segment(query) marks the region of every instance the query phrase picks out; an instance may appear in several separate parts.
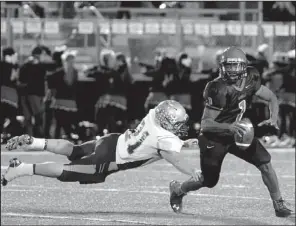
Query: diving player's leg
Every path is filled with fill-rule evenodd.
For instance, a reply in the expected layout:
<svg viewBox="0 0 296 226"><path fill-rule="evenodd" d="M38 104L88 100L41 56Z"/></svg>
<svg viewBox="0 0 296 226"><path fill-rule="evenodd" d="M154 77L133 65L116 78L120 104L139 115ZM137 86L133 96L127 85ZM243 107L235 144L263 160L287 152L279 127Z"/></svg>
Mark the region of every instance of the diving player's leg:
<svg viewBox="0 0 296 226"><path fill-rule="evenodd" d="M78 145L74 147L72 155L68 157L72 162L64 165L62 174L57 178L61 181L66 182L71 182L78 181L82 184L96 183L100 183L104 182L107 176L119 170L116 161L116 151L117 141L120 134L109 134L102 137L97 141L91 142L87 142L82 145ZM88 156L80 156L80 154L85 154L88 153Z"/></svg>
<svg viewBox="0 0 296 226"><path fill-rule="evenodd" d="M16 158L10 160L8 168L1 178L1 185L6 186L8 182L20 177L38 175L46 177L57 178L61 175L64 169L64 164L60 163L49 162L33 164L31 163L26 163L22 162Z"/></svg>
<svg viewBox="0 0 296 226"><path fill-rule="evenodd" d="M1 183L4 187L9 182L15 179L20 177L37 175L45 177L56 178L61 181L66 182L73 182L77 181L82 182L86 181L86 180L95 182L99 181L96 172L96 166L94 158L92 155L84 157L83 162L81 159L71 163L67 164L53 162L35 163L37 164L26 163L22 162L16 158L10 160L9 166L4 174L1 179Z"/></svg>
<svg viewBox="0 0 296 226"><path fill-rule="evenodd" d="M271 163L271 157L266 149L260 142L257 138L254 138L253 142L248 149L244 151L240 150L234 145L229 148L229 152L246 161L252 164L258 168L261 173L262 179L268 190L274 206L276 216L281 217L286 217L292 214L292 210L291 210L286 206L286 202L282 198L282 196L280 191L278 179L275 171Z"/></svg>
<svg viewBox="0 0 296 226"><path fill-rule="evenodd" d="M170 184L170 191L171 195L170 198L170 202L172 209L176 212L180 212L182 209L182 199L187 193L191 191L195 191L203 187L213 188L218 182L222 163L224 158L227 153L226 146L220 143L209 140L204 136L199 136L200 157L201 173L196 177L200 180L195 180L192 178L182 183L182 184L176 181L172 181Z"/></svg>
<svg viewBox="0 0 296 226"><path fill-rule="evenodd" d="M27 135L21 135L10 139L7 143L6 146L7 149L10 150L20 149L24 151L46 151L61 155L67 156L69 159L71 161L82 157L88 155L93 152L96 144L95 140L84 143L80 145L75 145L67 140L61 139L51 139L37 138Z"/></svg>
<svg viewBox="0 0 296 226"><path fill-rule="evenodd" d="M68 164L49 162L34 164L23 163L17 159L11 160L7 170L1 179L2 185L5 185L16 178L26 176L38 175L46 177L56 178L63 182L73 182L77 181L83 184L104 182L106 177L112 173L117 172L118 168L116 163L116 146L119 135L117 134L110 134L103 137L95 143L85 143L82 145L74 146L72 155L68 158L73 160ZM86 156L80 156L81 153L85 154L90 153Z"/></svg>

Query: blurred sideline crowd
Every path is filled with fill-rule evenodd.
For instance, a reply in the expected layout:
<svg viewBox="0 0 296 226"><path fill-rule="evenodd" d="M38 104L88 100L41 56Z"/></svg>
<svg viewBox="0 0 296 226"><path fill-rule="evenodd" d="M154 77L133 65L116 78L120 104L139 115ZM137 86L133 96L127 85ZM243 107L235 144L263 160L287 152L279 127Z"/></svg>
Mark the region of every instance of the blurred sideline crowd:
<svg viewBox="0 0 296 226"><path fill-rule="evenodd" d="M70 50L65 46L58 46L52 50L41 44L32 49L31 54L23 64L19 65L17 52L11 47L3 48L1 59L1 143L5 143L10 137L26 133L36 137L57 138L69 139L77 144L113 132L124 132L127 127L134 128L149 109L166 99L173 99L179 101L188 111L190 118L190 137L195 137L200 128L200 121L203 110L203 91L207 82L219 76L218 62L222 49L216 52L216 67L201 72L208 77L192 81L192 59L187 53L180 53L176 56L170 56L164 51L155 52L155 65L148 65L137 62L143 75L152 78L143 99L138 93L137 84L130 72L130 66L125 55L111 50L102 50L98 64L84 71L85 76L95 79L93 89L85 91L81 94L79 90L78 72L75 66L76 51ZM268 44L263 44L258 47L256 56L247 54L249 64L257 68L261 75L262 83L267 86L277 95L280 104L279 131L264 127L255 129L256 134L267 147L294 147L296 131L295 91L296 86L295 65L295 49L285 53L274 53L273 58L269 63L267 59ZM254 99L252 108L247 111L245 116L251 119L255 127L261 121L269 117L268 105L260 100ZM83 102L88 102L92 97L96 100L93 109L93 120L86 120L78 114L79 108L77 101L79 95L83 95Z"/></svg>

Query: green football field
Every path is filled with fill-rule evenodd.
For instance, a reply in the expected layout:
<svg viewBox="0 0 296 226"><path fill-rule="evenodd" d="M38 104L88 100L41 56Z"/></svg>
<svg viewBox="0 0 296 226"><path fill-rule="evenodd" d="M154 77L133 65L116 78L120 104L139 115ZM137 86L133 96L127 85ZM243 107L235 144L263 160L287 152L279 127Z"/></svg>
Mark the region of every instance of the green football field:
<svg viewBox="0 0 296 226"><path fill-rule="evenodd" d="M262 181L260 173L254 167L231 155L227 155L223 165L220 181L216 187L212 189L205 188L190 194L184 198L184 214L174 214L169 205L169 198L168 185L171 180L184 180L188 177L181 174L173 167L163 160L144 167L118 173L110 176L104 184L82 185L75 183L62 183L54 179L44 178L37 176L20 178L1 188L1 225L84 225L200 225L295 225L295 217L284 219L275 217L273 208L267 190ZM272 163L277 171L283 195L291 204L295 203L295 149L273 149L269 151L273 159ZM17 157L22 161L32 163L48 161L67 162L65 157L43 152L26 153L22 152L6 152L2 146L1 159L1 173L6 169L10 158ZM188 150L183 153L189 164L199 166L199 150Z"/></svg>

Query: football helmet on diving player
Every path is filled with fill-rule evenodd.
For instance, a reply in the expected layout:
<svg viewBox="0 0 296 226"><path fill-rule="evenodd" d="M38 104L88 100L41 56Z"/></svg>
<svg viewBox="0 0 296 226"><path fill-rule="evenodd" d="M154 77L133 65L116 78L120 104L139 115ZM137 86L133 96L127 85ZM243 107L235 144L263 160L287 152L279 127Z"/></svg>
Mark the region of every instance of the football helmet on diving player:
<svg viewBox="0 0 296 226"><path fill-rule="evenodd" d="M167 100L158 104L155 109L155 115L156 119L162 128L171 132L177 136L178 136L182 137L187 135L188 133L189 127L187 124L189 117L186 112L186 111L182 105L178 102L173 100Z"/></svg>
<svg viewBox="0 0 296 226"><path fill-rule="evenodd" d="M224 50L220 58L219 69L220 76L226 81L230 83L234 83L244 77L247 73L247 60L246 55L240 48L233 46Z"/></svg>

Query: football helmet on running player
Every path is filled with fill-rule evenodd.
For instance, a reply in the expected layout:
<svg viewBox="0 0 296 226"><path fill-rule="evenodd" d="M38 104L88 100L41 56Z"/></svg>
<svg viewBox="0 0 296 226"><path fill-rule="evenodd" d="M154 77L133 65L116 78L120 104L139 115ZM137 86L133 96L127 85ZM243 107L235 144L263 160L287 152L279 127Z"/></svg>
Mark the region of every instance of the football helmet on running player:
<svg viewBox="0 0 296 226"><path fill-rule="evenodd" d="M227 81L227 82L234 83L239 80L245 76L246 76L247 70L247 60L246 55L240 48L233 46L224 50L220 58L219 69L220 75L223 79Z"/></svg>

